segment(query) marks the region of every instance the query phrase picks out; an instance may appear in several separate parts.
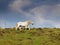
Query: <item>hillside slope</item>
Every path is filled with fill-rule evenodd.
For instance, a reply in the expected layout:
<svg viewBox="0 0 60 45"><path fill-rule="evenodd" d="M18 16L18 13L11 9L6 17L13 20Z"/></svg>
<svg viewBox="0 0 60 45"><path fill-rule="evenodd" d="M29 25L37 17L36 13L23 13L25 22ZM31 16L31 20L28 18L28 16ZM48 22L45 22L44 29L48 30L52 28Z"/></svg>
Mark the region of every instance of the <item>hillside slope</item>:
<svg viewBox="0 0 60 45"><path fill-rule="evenodd" d="M7 28L5 29L0 29L0 45L60 45L60 29L56 28L34 28L30 30L23 30L21 31L17 30L17 31L13 28L14 29L9 28L11 29Z"/></svg>

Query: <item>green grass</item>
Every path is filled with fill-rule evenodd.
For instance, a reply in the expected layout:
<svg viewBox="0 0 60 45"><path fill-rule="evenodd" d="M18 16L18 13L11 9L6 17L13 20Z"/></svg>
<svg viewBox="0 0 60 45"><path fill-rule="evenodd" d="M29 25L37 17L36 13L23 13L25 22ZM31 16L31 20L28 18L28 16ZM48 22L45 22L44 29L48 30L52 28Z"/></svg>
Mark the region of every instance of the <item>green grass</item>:
<svg viewBox="0 0 60 45"><path fill-rule="evenodd" d="M60 29L58 28L34 28L30 30L21 30L23 31L16 30L13 28L8 28L4 29L0 28L0 45L60 45Z"/></svg>

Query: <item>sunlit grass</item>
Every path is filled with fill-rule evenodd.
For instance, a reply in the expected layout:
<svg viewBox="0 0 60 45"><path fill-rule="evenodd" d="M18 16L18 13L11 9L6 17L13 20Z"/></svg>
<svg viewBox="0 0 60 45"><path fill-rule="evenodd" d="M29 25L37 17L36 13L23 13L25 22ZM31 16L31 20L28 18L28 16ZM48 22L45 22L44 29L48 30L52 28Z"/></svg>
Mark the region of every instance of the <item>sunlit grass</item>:
<svg viewBox="0 0 60 45"><path fill-rule="evenodd" d="M58 28L33 28L30 30L26 30L18 31L20 30L15 30L15 28L8 28L4 29L0 28L0 45L60 45L60 29Z"/></svg>

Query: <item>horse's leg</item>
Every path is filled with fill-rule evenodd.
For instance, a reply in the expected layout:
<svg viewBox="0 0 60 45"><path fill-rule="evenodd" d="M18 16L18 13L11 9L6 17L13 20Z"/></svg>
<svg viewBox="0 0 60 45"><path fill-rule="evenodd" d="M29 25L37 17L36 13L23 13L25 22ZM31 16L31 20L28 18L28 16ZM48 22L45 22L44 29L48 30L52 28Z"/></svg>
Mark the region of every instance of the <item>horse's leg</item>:
<svg viewBox="0 0 60 45"><path fill-rule="evenodd" d="M27 28L29 27L25 26L25 30L27 30Z"/></svg>
<svg viewBox="0 0 60 45"><path fill-rule="evenodd" d="M20 26L19 28L20 32L22 30Z"/></svg>
<svg viewBox="0 0 60 45"><path fill-rule="evenodd" d="M26 29L30 30L29 26L26 26Z"/></svg>
<svg viewBox="0 0 60 45"><path fill-rule="evenodd" d="M29 29L30 31L30 28Z"/></svg>
<svg viewBox="0 0 60 45"><path fill-rule="evenodd" d="M29 25L28 28L30 31Z"/></svg>

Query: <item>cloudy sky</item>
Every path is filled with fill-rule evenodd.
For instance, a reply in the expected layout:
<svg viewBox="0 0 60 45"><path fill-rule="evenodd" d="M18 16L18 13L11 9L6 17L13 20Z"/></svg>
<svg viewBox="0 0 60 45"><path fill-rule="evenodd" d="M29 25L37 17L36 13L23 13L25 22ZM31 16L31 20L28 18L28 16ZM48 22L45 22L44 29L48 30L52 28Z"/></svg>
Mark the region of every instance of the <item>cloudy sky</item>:
<svg viewBox="0 0 60 45"><path fill-rule="evenodd" d="M17 22L21 21L32 20L34 23L35 24L31 27L51 27L49 28L55 27L60 28L60 0L0 0L0 27L14 27Z"/></svg>

